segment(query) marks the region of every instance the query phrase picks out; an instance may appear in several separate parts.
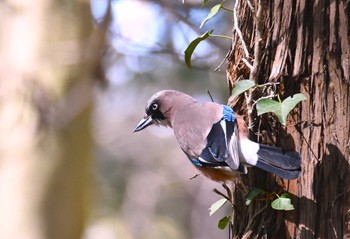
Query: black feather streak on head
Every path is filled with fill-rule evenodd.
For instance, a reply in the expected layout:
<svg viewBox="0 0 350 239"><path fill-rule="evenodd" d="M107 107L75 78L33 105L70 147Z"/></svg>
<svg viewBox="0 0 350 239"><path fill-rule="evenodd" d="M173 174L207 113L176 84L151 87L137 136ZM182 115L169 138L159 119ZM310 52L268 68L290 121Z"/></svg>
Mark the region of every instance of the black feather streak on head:
<svg viewBox="0 0 350 239"><path fill-rule="evenodd" d="M156 123L160 123L164 120L166 119L164 115L160 110L160 102L156 100L154 100L149 104L147 105L145 110L147 115L152 117L152 118Z"/></svg>

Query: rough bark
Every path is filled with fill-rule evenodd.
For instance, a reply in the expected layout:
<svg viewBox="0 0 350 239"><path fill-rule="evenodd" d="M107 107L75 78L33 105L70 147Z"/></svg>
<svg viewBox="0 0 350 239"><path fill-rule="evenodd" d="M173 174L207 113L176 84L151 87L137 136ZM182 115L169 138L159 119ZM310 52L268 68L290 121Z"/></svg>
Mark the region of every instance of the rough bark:
<svg viewBox="0 0 350 239"><path fill-rule="evenodd" d="M0 238L52 239L59 238L80 238L87 217L89 200L89 170L91 142L90 131L90 113L91 79L98 64L98 57L94 58L85 53L99 52L99 45L92 45L88 41L92 31L89 2L53 1L38 0L32 1L14 1L8 0L0 3L0 115Z"/></svg>
<svg viewBox="0 0 350 239"><path fill-rule="evenodd" d="M350 78L350 27L349 22L350 2L343 0L328 1L324 0L311 1L303 0L284 1L282 0L262 1L263 13L263 32L261 40L262 56L259 66L258 79L253 79L260 83L273 82L280 82L278 89L282 98L301 92L307 96L307 100L302 102L288 117L288 127L282 127L271 114L255 118L252 137L266 143L272 143L288 149L294 148L302 154L302 172L299 179L283 183L278 179L259 171L254 171L248 176L242 176L243 186L236 187L235 196L237 207L244 208L236 214L234 237L240 237L295 238L341 238L350 237ZM297 209L291 212L277 212L269 207L258 214L259 210L264 207L266 202L258 202L246 208L243 197L244 187L256 186L277 192L288 191L292 196L292 200ZM235 31L231 53L228 59L229 65L227 71L231 89L239 77L249 78L249 69L241 60L244 55L240 41ZM246 1L241 0L239 8L239 25L252 56L254 56L254 45L256 32L253 14ZM245 103L243 98L231 103L238 112L245 114ZM253 1L255 11L259 1ZM263 92L257 92L257 98Z"/></svg>

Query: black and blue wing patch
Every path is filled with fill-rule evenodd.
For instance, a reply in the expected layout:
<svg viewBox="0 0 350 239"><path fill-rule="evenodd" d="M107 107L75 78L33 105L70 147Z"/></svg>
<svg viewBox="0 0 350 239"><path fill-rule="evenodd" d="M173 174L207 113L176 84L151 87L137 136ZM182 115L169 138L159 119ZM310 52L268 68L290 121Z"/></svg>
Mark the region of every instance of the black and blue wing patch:
<svg viewBox="0 0 350 239"><path fill-rule="evenodd" d="M218 122L213 125L207 137L207 146L203 150L199 157L195 159L190 159L193 164L200 167L208 167L229 166L225 161L230 157L229 148L228 150L230 140L235 131L237 122L233 110L227 106L223 106L223 118Z"/></svg>
<svg viewBox="0 0 350 239"><path fill-rule="evenodd" d="M227 165L224 161L220 162L215 159L212 155L208 147L206 147L198 158L190 158L191 162L195 165L201 167L212 167L223 166L227 166Z"/></svg>

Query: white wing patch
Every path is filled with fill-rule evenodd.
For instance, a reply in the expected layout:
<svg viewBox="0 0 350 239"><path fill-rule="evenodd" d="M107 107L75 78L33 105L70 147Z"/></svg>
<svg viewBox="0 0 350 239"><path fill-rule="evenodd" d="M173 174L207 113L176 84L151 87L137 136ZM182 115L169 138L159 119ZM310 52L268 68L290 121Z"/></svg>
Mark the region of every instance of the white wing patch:
<svg viewBox="0 0 350 239"><path fill-rule="evenodd" d="M207 164L210 164L215 165L215 163L211 162L210 162L206 160L200 156L198 158L199 162Z"/></svg>
<svg viewBox="0 0 350 239"><path fill-rule="evenodd" d="M227 142L227 134L226 130L227 132L226 127L226 122L224 119L220 121L220 124L223 130L225 137L225 141L226 145L228 145Z"/></svg>
<svg viewBox="0 0 350 239"><path fill-rule="evenodd" d="M243 161L248 164L252 165L256 165L258 160L258 156L257 153L259 150L259 144L249 140L249 139L245 138L247 139L240 139L239 148L240 146L239 150L242 157L242 161Z"/></svg>
<svg viewBox="0 0 350 239"><path fill-rule="evenodd" d="M231 137L230 141L229 146L228 145L230 156L231 154L232 162L230 163L230 167L233 169L238 169L240 164L239 156L238 141L238 132L237 125L235 125L234 131Z"/></svg>

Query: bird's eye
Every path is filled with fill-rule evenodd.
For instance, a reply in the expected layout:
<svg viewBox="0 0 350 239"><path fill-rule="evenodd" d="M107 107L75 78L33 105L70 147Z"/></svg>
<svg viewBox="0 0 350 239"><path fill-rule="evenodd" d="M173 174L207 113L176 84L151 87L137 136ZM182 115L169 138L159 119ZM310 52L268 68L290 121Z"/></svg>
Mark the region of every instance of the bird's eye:
<svg viewBox="0 0 350 239"><path fill-rule="evenodd" d="M151 107L152 110L154 111L158 109L158 104L157 103L153 103Z"/></svg>

